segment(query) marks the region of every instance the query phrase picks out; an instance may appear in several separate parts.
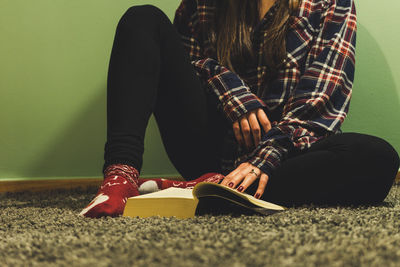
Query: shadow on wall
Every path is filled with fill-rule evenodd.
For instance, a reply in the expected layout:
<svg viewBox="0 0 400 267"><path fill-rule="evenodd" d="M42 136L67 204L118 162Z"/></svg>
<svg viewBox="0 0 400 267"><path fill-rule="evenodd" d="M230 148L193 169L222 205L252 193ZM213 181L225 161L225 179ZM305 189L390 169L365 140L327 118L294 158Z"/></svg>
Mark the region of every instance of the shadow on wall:
<svg viewBox="0 0 400 267"><path fill-rule="evenodd" d="M93 99L92 105L88 105L87 109L83 110L78 118L62 132L63 134L55 138L52 144L49 141L48 150L41 155L36 162L32 162L32 168L26 172L27 177L75 177L79 178L90 177L103 177L102 170L104 159L104 147L106 140L106 88L100 88L98 96ZM141 176L148 176L167 175L178 176L177 172L170 162L165 152L154 117L151 116L146 132L145 143L144 161Z"/></svg>
<svg viewBox="0 0 400 267"><path fill-rule="evenodd" d="M352 97L350 105L350 110L342 128L343 132L356 132L374 135L384 139L393 145L398 152L400 152L400 135L398 135L398 128L400 124L400 116L399 114L400 106L398 93L392 72L383 52L374 38L364 26L358 23L356 57L356 73Z"/></svg>

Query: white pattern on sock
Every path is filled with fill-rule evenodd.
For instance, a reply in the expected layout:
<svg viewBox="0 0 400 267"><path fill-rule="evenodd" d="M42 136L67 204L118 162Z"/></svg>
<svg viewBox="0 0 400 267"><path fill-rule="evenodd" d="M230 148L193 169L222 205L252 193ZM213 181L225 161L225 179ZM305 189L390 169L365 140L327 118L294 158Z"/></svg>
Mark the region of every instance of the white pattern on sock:
<svg viewBox="0 0 400 267"><path fill-rule="evenodd" d="M118 182L114 183L109 182L105 183L105 184L101 186L101 190L102 189L106 186L110 186L109 187L116 185L120 185L121 183Z"/></svg>
<svg viewBox="0 0 400 267"><path fill-rule="evenodd" d="M102 193L101 193L96 197L92 200L92 202L87 206L89 207L84 208L79 215L83 216L91 209L95 206L99 204L103 203L109 199L109 196Z"/></svg>
<svg viewBox="0 0 400 267"><path fill-rule="evenodd" d="M155 192L161 190L158 187L156 182L154 181L147 181L143 183L142 183L138 189L140 194L145 194Z"/></svg>
<svg viewBox="0 0 400 267"><path fill-rule="evenodd" d="M184 182L176 182L178 183L173 182L172 184L174 184L171 186L176 187L183 186L184 184Z"/></svg>

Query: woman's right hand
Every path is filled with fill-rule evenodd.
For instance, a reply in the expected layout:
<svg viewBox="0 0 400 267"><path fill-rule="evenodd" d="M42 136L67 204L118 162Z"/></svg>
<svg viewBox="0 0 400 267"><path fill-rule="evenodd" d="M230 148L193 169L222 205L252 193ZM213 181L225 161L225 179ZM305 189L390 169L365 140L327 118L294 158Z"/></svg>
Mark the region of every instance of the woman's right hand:
<svg viewBox="0 0 400 267"><path fill-rule="evenodd" d="M233 124L233 129L235 137L241 147L245 148L248 152L253 149L260 143L261 139L261 128L262 126L266 134L271 128L271 124L268 118L263 109L259 108L250 112L249 112L242 116L237 120Z"/></svg>

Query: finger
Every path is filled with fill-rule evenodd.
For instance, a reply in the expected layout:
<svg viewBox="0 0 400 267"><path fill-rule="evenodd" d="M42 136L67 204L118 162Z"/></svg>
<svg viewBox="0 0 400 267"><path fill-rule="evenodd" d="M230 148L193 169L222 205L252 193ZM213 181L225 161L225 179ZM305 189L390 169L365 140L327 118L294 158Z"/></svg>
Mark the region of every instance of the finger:
<svg viewBox="0 0 400 267"><path fill-rule="evenodd" d="M261 171L257 168L253 166L248 170L248 171L244 179L240 185L239 185L237 189L239 192L243 192L256 180L257 180L260 175ZM254 169L254 173L255 171L257 174L257 175L250 171Z"/></svg>
<svg viewBox="0 0 400 267"><path fill-rule="evenodd" d="M238 183L240 183L248 172L247 170L249 164L243 163L236 168L236 169L230 173L225 177L226 181L222 181L226 183L222 184L232 188L235 188Z"/></svg>
<svg viewBox="0 0 400 267"><path fill-rule="evenodd" d="M267 184L269 179L269 176L267 174L263 173L262 173L260 177L259 184L257 191L255 193L254 197L260 199L262 195L263 195Z"/></svg>
<svg viewBox="0 0 400 267"><path fill-rule="evenodd" d="M238 143L242 148L244 144L243 142L243 139L242 134L240 130L240 126L238 121L235 121L233 124L233 131L236 139Z"/></svg>
<svg viewBox="0 0 400 267"><path fill-rule="evenodd" d="M252 142L250 132L250 127L249 123L247 119L247 117L245 117L241 119L240 123L242 135L243 135L245 144L247 149L250 150L251 146L252 146Z"/></svg>
<svg viewBox="0 0 400 267"><path fill-rule="evenodd" d="M240 172L241 168L243 168L242 164L240 165L234 170L227 175L225 177L221 183L221 185L223 185L228 186L228 185L231 181L233 177L235 177L236 174Z"/></svg>
<svg viewBox="0 0 400 267"><path fill-rule="evenodd" d="M255 113L251 113L248 118L249 123L251 128L252 136L253 134L254 145L256 146L260 143L261 137L261 132L259 123L257 119L257 117Z"/></svg>
<svg viewBox="0 0 400 267"><path fill-rule="evenodd" d="M271 124L268 118L263 109L258 109L257 114L258 121L259 121L263 128L266 134L271 128Z"/></svg>

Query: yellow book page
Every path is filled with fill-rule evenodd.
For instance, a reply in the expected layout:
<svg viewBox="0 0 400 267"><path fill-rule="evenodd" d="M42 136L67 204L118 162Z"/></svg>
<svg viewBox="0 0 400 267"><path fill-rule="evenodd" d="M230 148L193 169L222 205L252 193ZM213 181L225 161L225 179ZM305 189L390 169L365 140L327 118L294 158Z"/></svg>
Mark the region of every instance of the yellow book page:
<svg viewBox="0 0 400 267"><path fill-rule="evenodd" d="M209 196L215 196L223 198L241 205L249 206L253 205L264 208L272 210L285 210L286 208L269 202L257 199L252 196L248 194L239 192L235 189L230 188L226 186L218 184L206 182L201 182L195 186L193 190L193 194L199 198ZM239 198L241 200L238 202Z"/></svg>
<svg viewBox="0 0 400 267"><path fill-rule="evenodd" d="M127 203L124 210L123 216L130 217L137 217L144 218L153 216L170 217L174 216L181 219L190 218L194 218L198 200L196 199L174 198L149 198L147 199L128 199Z"/></svg>
<svg viewBox="0 0 400 267"><path fill-rule="evenodd" d="M123 216L132 217L138 216L139 217L144 218L153 216L170 217L174 216L182 219L194 217L198 201L192 194L192 189L173 188L169 188L164 190L129 198L127 201L124 211Z"/></svg>
<svg viewBox="0 0 400 267"><path fill-rule="evenodd" d="M133 197L131 198L139 199L158 198L172 198L170 197L179 198L184 198L193 199L192 189L188 189L171 187L166 189L151 193L141 195Z"/></svg>

